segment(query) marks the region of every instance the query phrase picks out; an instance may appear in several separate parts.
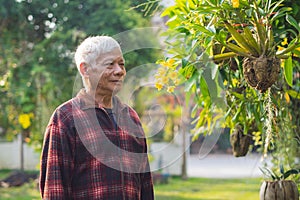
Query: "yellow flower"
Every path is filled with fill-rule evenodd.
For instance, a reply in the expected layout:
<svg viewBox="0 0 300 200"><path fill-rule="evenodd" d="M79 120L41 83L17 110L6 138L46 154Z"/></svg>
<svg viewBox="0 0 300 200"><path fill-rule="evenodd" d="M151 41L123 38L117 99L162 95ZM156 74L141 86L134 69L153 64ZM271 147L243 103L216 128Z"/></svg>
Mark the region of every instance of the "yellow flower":
<svg viewBox="0 0 300 200"><path fill-rule="evenodd" d="M175 86L179 85L180 81L180 79L176 79L174 80L173 81L173 82Z"/></svg>
<svg viewBox="0 0 300 200"><path fill-rule="evenodd" d="M160 74L156 74L154 75L155 79L160 79L161 77L161 75Z"/></svg>
<svg viewBox="0 0 300 200"><path fill-rule="evenodd" d="M233 8L238 8L239 6L239 0L231 0Z"/></svg>
<svg viewBox="0 0 300 200"><path fill-rule="evenodd" d="M176 80L178 76L178 72L177 71L173 71L168 74L170 79L175 80Z"/></svg>
<svg viewBox="0 0 300 200"><path fill-rule="evenodd" d="M167 61L160 62L161 65L168 68L174 68L174 66L175 60L171 58L172 59L168 59Z"/></svg>
<svg viewBox="0 0 300 200"><path fill-rule="evenodd" d="M300 57L300 47L296 47L298 48L295 48L293 56Z"/></svg>
<svg viewBox="0 0 300 200"><path fill-rule="evenodd" d="M279 52L280 51L281 51L285 49L285 48L281 46L277 46Z"/></svg>
<svg viewBox="0 0 300 200"><path fill-rule="evenodd" d="M162 75L160 76L165 76L165 75L167 71L167 70L163 68L159 68L157 72L157 74Z"/></svg>
<svg viewBox="0 0 300 200"><path fill-rule="evenodd" d="M288 93L286 91L284 95L284 96L286 100L287 103L290 103L290 98Z"/></svg>
<svg viewBox="0 0 300 200"><path fill-rule="evenodd" d="M280 65L283 69L285 64L285 63L283 59L281 59Z"/></svg>
<svg viewBox="0 0 300 200"><path fill-rule="evenodd" d="M257 131L259 132L252 132L253 136L254 144L257 145L261 145L262 144L261 137L261 132Z"/></svg>
<svg viewBox="0 0 300 200"><path fill-rule="evenodd" d="M282 46L284 46L288 44L287 39L288 38L284 38L284 39L281 43Z"/></svg>
<svg viewBox="0 0 300 200"><path fill-rule="evenodd" d="M23 129L27 129L31 124L30 119L30 114L20 114L18 119L20 124L21 124L21 125Z"/></svg>
<svg viewBox="0 0 300 200"><path fill-rule="evenodd" d="M169 82L169 78L166 76L162 77L161 76L161 81L163 84L167 84Z"/></svg>
<svg viewBox="0 0 300 200"><path fill-rule="evenodd" d="M155 82L155 87L159 90L160 90L164 87L163 86L161 83L157 82L156 84Z"/></svg>
<svg viewBox="0 0 300 200"><path fill-rule="evenodd" d="M228 83L228 81L226 80L224 80L223 84L225 87Z"/></svg>
<svg viewBox="0 0 300 200"><path fill-rule="evenodd" d="M171 58L172 59L168 59L168 61L167 61L169 65L174 65L175 61L175 60Z"/></svg>
<svg viewBox="0 0 300 200"><path fill-rule="evenodd" d="M171 93L174 92L175 86L170 86L167 88L167 92Z"/></svg>
<svg viewBox="0 0 300 200"><path fill-rule="evenodd" d="M233 78L232 80L232 84L234 87L240 82L235 78Z"/></svg>

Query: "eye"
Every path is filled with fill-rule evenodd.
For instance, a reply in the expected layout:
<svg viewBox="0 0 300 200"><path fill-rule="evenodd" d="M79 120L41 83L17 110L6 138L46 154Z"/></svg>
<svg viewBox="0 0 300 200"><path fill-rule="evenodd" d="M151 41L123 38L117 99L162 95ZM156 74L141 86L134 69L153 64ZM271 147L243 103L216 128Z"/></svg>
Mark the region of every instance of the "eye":
<svg viewBox="0 0 300 200"><path fill-rule="evenodd" d="M113 67L114 63L112 62L108 62L104 64L106 68L111 69Z"/></svg>

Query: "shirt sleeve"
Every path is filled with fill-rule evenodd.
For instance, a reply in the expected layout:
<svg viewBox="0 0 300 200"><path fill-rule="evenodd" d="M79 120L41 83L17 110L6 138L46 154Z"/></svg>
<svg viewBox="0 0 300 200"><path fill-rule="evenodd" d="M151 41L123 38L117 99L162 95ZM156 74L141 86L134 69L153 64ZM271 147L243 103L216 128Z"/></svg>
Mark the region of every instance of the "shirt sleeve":
<svg viewBox="0 0 300 200"><path fill-rule="evenodd" d="M141 175L142 177L142 182L141 199L144 200L153 200L154 198L153 184L152 181L151 174L150 172L146 172Z"/></svg>
<svg viewBox="0 0 300 200"><path fill-rule="evenodd" d="M64 123L58 119L57 114L54 114L50 121L45 133L44 142L41 156L40 171L40 191L42 199L53 200L67 199L71 199L70 195L72 194L71 187L72 173L74 166L73 158L74 142L65 123Z"/></svg>
<svg viewBox="0 0 300 200"><path fill-rule="evenodd" d="M144 200L153 200L154 198L154 194L152 178L148 157L147 157L144 164L145 168L145 172L143 173L141 173L141 184L142 182L141 191L141 199ZM147 146L146 147L146 149L145 153L147 153ZM146 145L146 138L145 140L145 146Z"/></svg>

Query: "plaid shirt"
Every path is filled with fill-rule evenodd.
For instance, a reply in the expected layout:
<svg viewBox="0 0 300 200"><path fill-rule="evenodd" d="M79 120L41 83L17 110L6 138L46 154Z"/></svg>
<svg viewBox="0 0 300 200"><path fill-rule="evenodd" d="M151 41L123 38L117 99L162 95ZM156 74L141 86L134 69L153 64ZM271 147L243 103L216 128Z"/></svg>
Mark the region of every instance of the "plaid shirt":
<svg viewBox="0 0 300 200"><path fill-rule="evenodd" d="M116 96L113 99L114 105L113 110L117 127L116 127L104 108L98 105L88 97L84 90L81 90L76 97L58 107L52 116L46 130L41 158L40 185L40 191L43 199L57 200L62 199L66 200L71 199L82 200L97 199L107 199L121 200L125 199L136 200L150 200L154 199L152 180L148 161L146 139L138 116L133 109L121 103Z"/></svg>

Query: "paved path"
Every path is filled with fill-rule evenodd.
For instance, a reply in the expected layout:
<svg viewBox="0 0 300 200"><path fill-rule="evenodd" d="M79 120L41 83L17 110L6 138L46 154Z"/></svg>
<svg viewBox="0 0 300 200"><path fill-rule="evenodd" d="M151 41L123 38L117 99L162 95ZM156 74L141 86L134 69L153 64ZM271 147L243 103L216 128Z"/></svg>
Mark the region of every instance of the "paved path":
<svg viewBox="0 0 300 200"><path fill-rule="evenodd" d="M262 161L262 157L257 154L249 154L244 157L237 158L230 154L210 154L205 157L200 159L197 155L190 155L188 158L187 165L188 177L195 177L218 178L232 178L257 177L261 177L262 173L259 168L266 161Z"/></svg>

